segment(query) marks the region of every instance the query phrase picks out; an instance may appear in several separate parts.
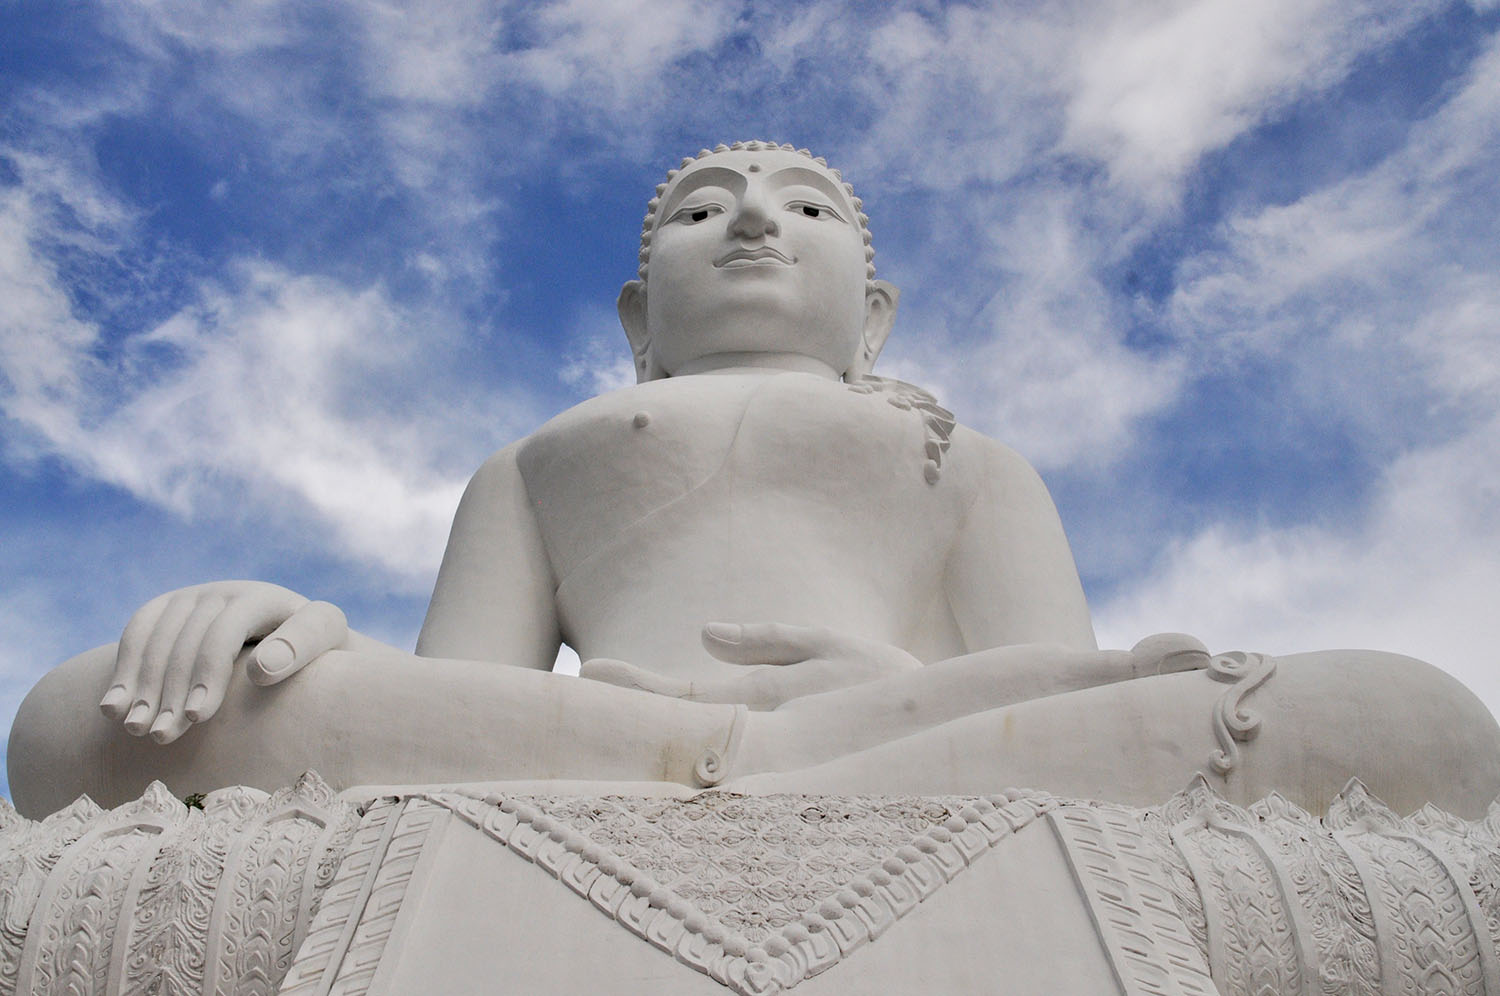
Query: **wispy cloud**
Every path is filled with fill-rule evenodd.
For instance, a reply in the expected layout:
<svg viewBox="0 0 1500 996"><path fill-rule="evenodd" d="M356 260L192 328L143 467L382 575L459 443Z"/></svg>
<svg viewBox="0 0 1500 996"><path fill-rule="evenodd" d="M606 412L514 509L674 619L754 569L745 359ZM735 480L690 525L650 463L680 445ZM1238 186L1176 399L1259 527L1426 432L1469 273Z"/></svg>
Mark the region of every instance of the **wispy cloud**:
<svg viewBox="0 0 1500 996"><path fill-rule="evenodd" d="M379 286L348 288L326 277L299 276L266 262L242 261L219 280L202 283L191 302L160 324L106 342L98 325L78 316L60 274L42 248L63 239L85 244L96 256L115 251L116 224L124 212L78 176L70 177L67 201L53 195L59 170L25 159L23 184L7 189L0 200L0 286L7 290L0 347L1 400L12 447L60 457L85 474L186 514L226 504L230 486L264 504L326 521L349 556L381 565L399 577L430 576L466 475L486 450L532 419L522 399L490 397L479 384L453 379L428 387L444 394L442 407L427 408L428 393L410 386L413 373L445 374L425 352L443 340L431 317L397 306Z"/></svg>
<svg viewBox="0 0 1500 996"><path fill-rule="evenodd" d="M1094 30L1082 33L1074 58L1077 82L1068 99L1062 149L1105 162L1116 184L1153 202L1175 204L1183 176L1201 157L1274 116L1295 99L1323 91L1341 81L1359 58L1388 42L1440 6L1438 2L1344 2L1340 0L1279 0L1248 4L1225 0L1189 0L1177 3L1120 5L1105 10Z"/></svg>
<svg viewBox="0 0 1500 996"><path fill-rule="evenodd" d="M1299 525L1267 529L1250 523L1211 525L1171 545L1148 575L1100 609L1100 630L1110 641L1128 641L1153 628L1190 629L1219 646L1286 651L1355 644L1419 655L1453 671L1492 702L1500 701L1500 685L1489 662L1500 635L1492 607L1500 591L1500 383L1500 248L1488 235L1500 220L1495 198L1500 163L1500 40L1494 39L1447 101L1411 131L1408 143L1372 168L1288 204L1234 219L1225 226L1225 246L1192 260L1170 309L1184 336L1197 336L1200 362L1231 365L1242 356L1281 357L1289 372L1308 367L1325 369L1328 376L1266 386L1294 408L1315 403L1357 431L1354 442L1386 460L1367 507ZM1314 384L1317 397L1298 396Z"/></svg>
<svg viewBox="0 0 1500 996"><path fill-rule="evenodd" d="M1494 648L1500 644L1500 624L1492 607L1500 593L1500 566L1493 555L1500 542L1500 421L1491 421L1441 446L1417 452L1396 461L1385 473L1371 508L1341 527L1308 525L1273 530L1215 525L1169 547L1155 571L1106 605L1096 606L1096 625L1102 645L1127 646L1148 633L1164 630L1192 631L1217 651L1240 649L1281 653L1363 646L1421 657L1455 674L1491 704L1500 702L1500 678L1493 666Z"/></svg>

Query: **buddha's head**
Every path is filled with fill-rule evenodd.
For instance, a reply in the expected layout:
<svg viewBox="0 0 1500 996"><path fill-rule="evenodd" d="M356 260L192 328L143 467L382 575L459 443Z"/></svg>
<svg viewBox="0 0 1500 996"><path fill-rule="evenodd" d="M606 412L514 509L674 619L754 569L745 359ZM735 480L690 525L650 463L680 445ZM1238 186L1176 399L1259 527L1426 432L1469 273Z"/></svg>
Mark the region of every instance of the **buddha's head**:
<svg viewBox="0 0 1500 996"><path fill-rule="evenodd" d="M650 202L642 233L639 278L624 285L618 303L621 320L632 347L639 381L719 369L754 366L802 370L851 379L869 372L889 333L899 295L892 285L875 279L867 220L850 186L821 159L785 144L741 142L703 152L671 171Z"/></svg>

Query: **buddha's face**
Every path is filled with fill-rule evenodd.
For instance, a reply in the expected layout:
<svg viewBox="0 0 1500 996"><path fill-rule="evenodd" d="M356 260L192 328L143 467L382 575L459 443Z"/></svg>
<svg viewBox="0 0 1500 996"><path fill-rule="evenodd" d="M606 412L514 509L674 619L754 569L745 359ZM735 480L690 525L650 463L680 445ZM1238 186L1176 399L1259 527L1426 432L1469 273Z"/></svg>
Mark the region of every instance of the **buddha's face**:
<svg viewBox="0 0 1500 996"><path fill-rule="evenodd" d="M681 171L662 194L656 214L645 295L645 324L655 365L668 376L728 364L727 358L780 353L825 368L835 377L846 371L861 348L866 319L866 255L857 213L839 181L807 157L790 151L728 151L703 158Z"/></svg>

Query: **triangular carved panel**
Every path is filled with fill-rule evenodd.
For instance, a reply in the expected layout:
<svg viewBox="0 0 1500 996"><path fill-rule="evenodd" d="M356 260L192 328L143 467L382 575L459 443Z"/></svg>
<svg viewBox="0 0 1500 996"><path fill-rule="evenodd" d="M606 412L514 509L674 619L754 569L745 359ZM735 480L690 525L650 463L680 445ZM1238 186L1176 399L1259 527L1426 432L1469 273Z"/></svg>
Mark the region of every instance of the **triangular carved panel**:
<svg viewBox="0 0 1500 996"><path fill-rule="evenodd" d="M688 966L747 996L782 992L830 968L882 933L1004 838L1056 805L1052 798L1019 793L988 797L813 797L789 795L750 797L714 792L686 800L634 797L491 796L481 800L443 792L425 796L541 867L627 929Z"/></svg>

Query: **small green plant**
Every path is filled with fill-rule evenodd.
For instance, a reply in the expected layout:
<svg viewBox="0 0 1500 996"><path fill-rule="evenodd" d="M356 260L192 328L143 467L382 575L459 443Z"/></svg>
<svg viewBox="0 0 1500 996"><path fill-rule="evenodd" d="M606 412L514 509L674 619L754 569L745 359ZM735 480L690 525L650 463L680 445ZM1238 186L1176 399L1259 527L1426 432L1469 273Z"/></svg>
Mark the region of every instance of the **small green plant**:
<svg viewBox="0 0 1500 996"><path fill-rule="evenodd" d="M185 806L189 808L196 808L200 810L204 808L205 793L199 792L187 794L182 800Z"/></svg>

